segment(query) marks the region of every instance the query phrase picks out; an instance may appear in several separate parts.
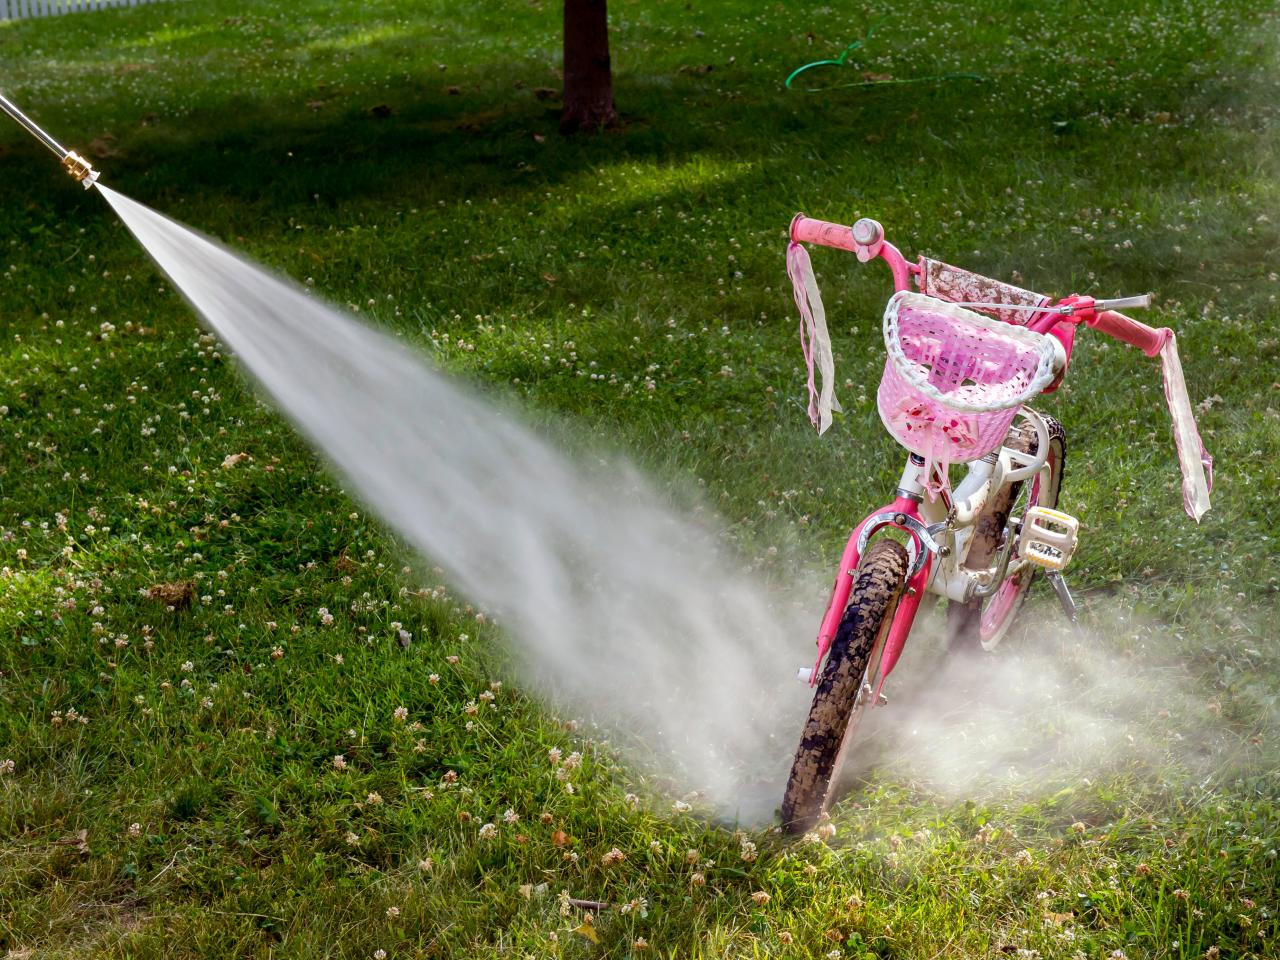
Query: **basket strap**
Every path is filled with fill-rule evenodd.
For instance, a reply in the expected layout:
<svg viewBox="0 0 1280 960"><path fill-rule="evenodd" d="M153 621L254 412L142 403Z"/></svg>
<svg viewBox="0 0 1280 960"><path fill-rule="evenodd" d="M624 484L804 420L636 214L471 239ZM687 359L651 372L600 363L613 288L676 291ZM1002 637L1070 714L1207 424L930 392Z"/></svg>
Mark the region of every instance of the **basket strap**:
<svg viewBox="0 0 1280 960"><path fill-rule="evenodd" d="M936 501L944 491L950 496L951 487L949 474L950 464L949 460L929 457L926 461L921 474L926 478L923 484L925 496L931 503Z"/></svg>
<svg viewBox="0 0 1280 960"><path fill-rule="evenodd" d="M793 241L788 247L787 258L788 273L793 284L793 295L801 316L800 339L808 374L808 415L821 435L832 425L832 411L842 411L841 407L834 394L834 358L823 304L808 254L802 244ZM815 385L815 364L821 380L820 388Z"/></svg>

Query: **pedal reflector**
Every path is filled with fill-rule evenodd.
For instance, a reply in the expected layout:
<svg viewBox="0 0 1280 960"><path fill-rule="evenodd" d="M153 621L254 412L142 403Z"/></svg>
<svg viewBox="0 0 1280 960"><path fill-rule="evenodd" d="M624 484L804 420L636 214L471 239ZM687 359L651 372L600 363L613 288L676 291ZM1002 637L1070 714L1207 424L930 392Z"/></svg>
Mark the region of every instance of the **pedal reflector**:
<svg viewBox="0 0 1280 960"><path fill-rule="evenodd" d="M1034 564L1050 571L1060 571L1068 564L1077 546L1079 523L1077 519L1065 513L1045 507L1034 506L1029 509L1023 521L1019 542L1019 555Z"/></svg>

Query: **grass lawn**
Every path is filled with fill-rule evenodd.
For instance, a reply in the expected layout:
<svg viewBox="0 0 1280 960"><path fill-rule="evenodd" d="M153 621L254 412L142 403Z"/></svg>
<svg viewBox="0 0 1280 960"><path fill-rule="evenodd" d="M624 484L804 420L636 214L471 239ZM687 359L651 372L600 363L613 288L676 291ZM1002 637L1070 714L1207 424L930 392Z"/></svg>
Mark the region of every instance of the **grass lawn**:
<svg viewBox="0 0 1280 960"><path fill-rule="evenodd" d="M1070 444L1062 504L1087 531L1071 570L1090 639L1063 641L1043 586L995 664L1026 650L1079 665L1082 705L1103 696L1143 750L1045 766L1038 776L943 783L897 753L868 753L822 844L673 811L670 787L626 765L584 725L523 694L495 629L359 507L252 389L99 199L69 182L46 151L6 120L0 128L0 956L13 957L1072 957L1280 957L1280 782L1277 778L1280 390L1277 10L1264 0L1107 3L921 0L837 70L807 74L824 92L784 91L792 68L837 53L866 29L871 13L837 6L615 0L610 9L621 130L572 141L557 136L559 4L193 0L0 25L0 89L67 143L87 150L112 187L222 239L424 347L450 370L617 444L658 475L697 479L752 563L772 547L825 584L851 526L892 488L901 460L874 412L886 272L827 250L813 253L832 323L844 416L819 440L803 412L804 377L783 261L786 226L796 209L840 222L875 215L898 245L1051 293L1159 294L1147 322L1175 327L1201 428L1218 465L1213 510L1198 527L1183 515L1157 364L1131 350L1082 335L1070 385L1041 406L1067 424ZM939 669L938 644L925 635L904 668L903 690ZM169 611L148 587L192 581L194 602ZM976 72L981 78L853 87L866 73L898 79ZM1011 737L1036 719L1032 699L1010 711ZM591 925L568 897L612 902ZM893 706L877 718L885 738L899 734ZM928 720L927 688L910 716Z"/></svg>

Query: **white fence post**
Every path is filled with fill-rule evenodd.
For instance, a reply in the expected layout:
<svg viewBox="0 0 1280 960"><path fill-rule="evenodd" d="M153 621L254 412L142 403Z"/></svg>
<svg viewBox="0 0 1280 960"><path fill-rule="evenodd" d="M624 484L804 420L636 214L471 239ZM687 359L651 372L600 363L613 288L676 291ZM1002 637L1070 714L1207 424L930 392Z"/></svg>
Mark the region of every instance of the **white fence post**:
<svg viewBox="0 0 1280 960"><path fill-rule="evenodd" d="M86 12L126 6L130 7L157 2L157 0L0 0L0 21L52 16L76 12Z"/></svg>

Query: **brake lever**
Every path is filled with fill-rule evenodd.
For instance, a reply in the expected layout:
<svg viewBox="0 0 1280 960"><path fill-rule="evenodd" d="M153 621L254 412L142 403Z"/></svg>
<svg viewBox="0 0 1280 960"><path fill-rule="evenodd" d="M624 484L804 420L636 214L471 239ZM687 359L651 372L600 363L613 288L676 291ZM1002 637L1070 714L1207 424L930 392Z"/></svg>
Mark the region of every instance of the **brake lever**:
<svg viewBox="0 0 1280 960"><path fill-rule="evenodd" d="M1151 293L1136 296L1094 301L1095 310L1111 310L1141 308L1151 307L1152 299Z"/></svg>

